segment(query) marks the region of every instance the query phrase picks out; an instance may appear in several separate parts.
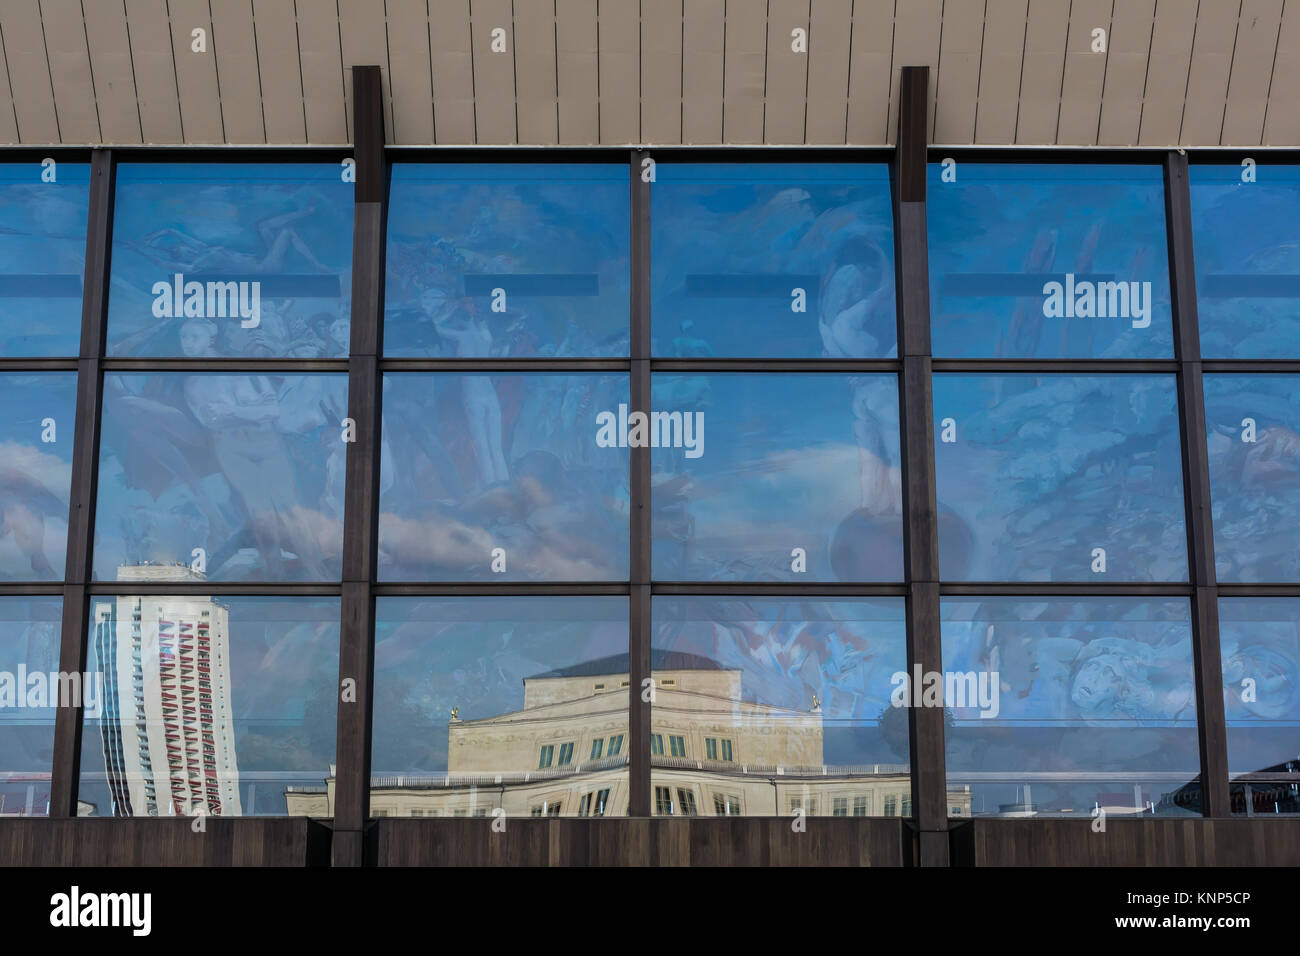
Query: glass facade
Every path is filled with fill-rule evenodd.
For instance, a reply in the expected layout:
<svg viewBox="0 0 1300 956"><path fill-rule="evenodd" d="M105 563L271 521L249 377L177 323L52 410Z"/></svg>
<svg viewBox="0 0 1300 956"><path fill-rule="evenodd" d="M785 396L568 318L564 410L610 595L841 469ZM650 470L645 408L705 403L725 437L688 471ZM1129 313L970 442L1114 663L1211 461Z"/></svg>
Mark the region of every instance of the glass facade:
<svg viewBox="0 0 1300 956"><path fill-rule="evenodd" d="M1203 812L1200 735L1225 744L1233 813L1300 814L1300 711L1294 694L1300 609L1300 381L1287 250L1297 243L1293 167L1266 168L1247 186L1238 167L1194 163L1180 220L1163 161L929 163L926 218L896 216L899 184L881 154L849 163L754 151L643 166L622 152L440 159L392 153L382 218L360 227L347 165L319 150L281 162L234 150L217 161L117 162L114 191L94 194L87 164L63 163L48 184L35 164L0 168L0 243L12 246L0 277L0 810L37 816L56 801L61 752L48 690L76 633L85 632L80 764L71 805L82 816L332 816L366 792L372 817L916 816L942 796L947 816L1180 816ZM109 271L86 266L87 221L99 221ZM1196 312L1172 303L1199 303L1201 356L1175 354ZM1221 682L1227 718L1197 712L1198 693ZM1198 673L1193 648L1217 640L1223 673ZM62 623L63 590L84 596L85 621ZM370 781L360 780L362 724L370 711ZM927 634L942 658L908 666ZM20 675L46 675L41 704Z"/></svg>

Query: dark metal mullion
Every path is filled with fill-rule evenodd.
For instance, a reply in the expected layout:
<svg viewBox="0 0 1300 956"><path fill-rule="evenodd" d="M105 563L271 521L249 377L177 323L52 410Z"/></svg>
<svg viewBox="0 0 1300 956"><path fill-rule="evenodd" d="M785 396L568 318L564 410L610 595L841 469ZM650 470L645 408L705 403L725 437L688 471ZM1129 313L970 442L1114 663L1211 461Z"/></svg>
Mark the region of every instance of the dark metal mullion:
<svg viewBox="0 0 1300 956"><path fill-rule="evenodd" d="M929 67L902 67L900 83L899 123L893 175L899 355L903 366L900 377L900 431L903 471L904 555L907 613L906 636L908 673L941 671L940 605L932 393L932 372L926 208L926 135ZM949 855L943 707L909 707L909 751L915 825L918 832L918 857L921 866L948 866Z"/></svg>
<svg viewBox="0 0 1300 956"><path fill-rule="evenodd" d="M651 816L651 698L642 690L652 678L651 567L651 461L648 447L630 448L629 677L629 816L646 817ZM647 152L634 150L629 153L630 211L630 405L633 410L649 411L651 404L650 224L650 184L642 177L642 161L650 157Z"/></svg>
<svg viewBox="0 0 1300 956"><path fill-rule="evenodd" d="M937 372L1016 373L1071 373L1116 374L1170 373L1178 370L1178 363L1173 360L1062 359L945 359L937 358L932 360L933 370Z"/></svg>
<svg viewBox="0 0 1300 956"><path fill-rule="evenodd" d="M94 515L98 466L103 370L101 364L104 347L110 263L114 175L114 159L110 150L94 150L91 162L80 353L77 365L77 388L65 572L61 621L60 672L84 674L86 667L90 593L87 587L92 578ZM49 816L68 817L75 815L81 751L82 717L81 706L59 706L56 711Z"/></svg>
<svg viewBox="0 0 1300 956"><path fill-rule="evenodd" d="M1177 381L1190 579L1192 586L1192 638L1195 668L1198 736L1201 767L1202 813L1208 817L1230 816L1226 723L1224 700L1206 422L1193 249L1190 188L1186 153L1168 152L1164 170L1171 295L1173 307L1175 356L1180 366Z"/></svg>
<svg viewBox="0 0 1300 956"><path fill-rule="evenodd" d="M330 359L259 358L241 357L186 358L182 357L109 357L102 360L102 366L105 371L154 372L180 371L189 372L242 372L265 375L296 372L347 372L349 367L347 358Z"/></svg>
<svg viewBox="0 0 1300 956"><path fill-rule="evenodd" d="M382 350L386 172L383 144L384 136L381 74L378 66L354 66L353 75L355 178L350 357L348 361L348 414L355 426L355 439L347 448L338 699L336 792L332 848L334 867L357 867L365 864L365 825L369 816L371 749L373 728L374 590L378 552L378 506L382 408L381 374L377 363Z"/></svg>

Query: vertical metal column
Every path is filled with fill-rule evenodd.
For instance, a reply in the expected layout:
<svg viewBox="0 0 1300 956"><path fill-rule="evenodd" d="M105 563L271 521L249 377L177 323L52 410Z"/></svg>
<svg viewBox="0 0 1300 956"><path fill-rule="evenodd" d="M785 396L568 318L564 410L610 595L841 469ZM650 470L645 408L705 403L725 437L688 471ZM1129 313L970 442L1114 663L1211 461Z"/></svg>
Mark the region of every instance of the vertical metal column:
<svg viewBox="0 0 1300 956"><path fill-rule="evenodd" d="M942 670L939 611L939 582L932 395L926 197L928 66L901 68L898 136L894 174L895 242L900 376L901 446L903 466L904 562L907 593L907 663L909 674ZM918 833L919 862L923 866L948 866L949 856L943 707L909 707L909 751L912 779L914 820Z"/></svg>
<svg viewBox="0 0 1300 956"><path fill-rule="evenodd" d="M1202 367L1194 265L1188 163L1185 152L1169 152L1165 162L1165 192L1175 354L1178 363L1178 409L1180 422L1190 579L1192 586L1192 625L1201 774L1202 813L1208 817L1230 816L1225 711L1223 693L1216 568L1215 564Z"/></svg>
<svg viewBox="0 0 1300 956"><path fill-rule="evenodd" d="M651 678L651 461L648 447L635 447L630 450L630 503L629 678L629 816L646 817L651 813L650 731L651 705L643 693L643 682ZM642 161L650 157L647 152L634 150L630 154L631 231L630 242L630 409L648 411L651 405L650 262L650 184L642 178Z"/></svg>
<svg viewBox="0 0 1300 956"><path fill-rule="evenodd" d="M340 651L340 701L338 707L337 759L333 846L333 865L356 867L364 864L364 829L369 813L372 725L374 638L373 589L376 577L381 397L378 363L382 342L386 178L381 77L379 66L353 66L354 156L356 164L348 402L348 414L355 424L355 440L347 448ZM347 703L342 699L342 686L348 681L356 698Z"/></svg>
<svg viewBox="0 0 1300 956"><path fill-rule="evenodd" d="M112 212L115 171L111 150L99 149L92 152L81 333L64 586L62 603L60 669L63 673L85 673L89 604L88 585L92 576L92 545L100 431L101 388L111 247ZM82 736L82 707L59 706L56 713L49 816L66 817L75 816Z"/></svg>

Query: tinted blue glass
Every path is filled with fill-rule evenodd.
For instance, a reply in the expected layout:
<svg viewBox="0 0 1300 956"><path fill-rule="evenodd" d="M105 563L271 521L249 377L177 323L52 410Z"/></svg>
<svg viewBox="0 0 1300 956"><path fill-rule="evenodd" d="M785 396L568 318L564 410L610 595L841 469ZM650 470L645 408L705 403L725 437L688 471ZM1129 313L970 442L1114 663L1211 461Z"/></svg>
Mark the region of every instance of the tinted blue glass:
<svg viewBox="0 0 1300 956"><path fill-rule="evenodd" d="M386 375L380 497L380 575L387 580L624 580L628 579L628 451L597 445L596 414L628 402L628 375L543 373L501 374L406 373Z"/></svg>
<svg viewBox="0 0 1300 956"><path fill-rule="evenodd" d="M100 687L100 706L84 711L78 816L333 816L325 786L335 763L338 693L339 599L326 597L307 598L145 594L96 598L92 605L88 657L91 679ZM132 581L161 580L142 567Z"/></svg>
<svg viewBox="0 0 1300 956"><path fill-rule="evenodd" d="M57 597L20 597L0 596L0 817L17 815L38 816L48 815L56 709L60 700L59 670L61 602ZM70 684L64 684L65 703L75 703L72 694L81 692Z"/></svg>
<svg viewBox="0 0 1300 956"><path fill-rule="evenodd" d="M955 182L944 182L942 165L930 164L927 198L933 346L935 356L1032 358L1172 357L1172 333L1162 172L1160 166L958 163Z"/></svg>
<svg viewBox="0 0 1300 956"><path fill-rule="evenodd" d="M817 357L885 357L897 354L893 253L893 222L887 167L883 164L680 164L660 162L651 191L651 252L654 353L662 356Z"/></svg>
<svg viewBox="0 0 1300 956"><path fill-rule="evenodd" d="M292 374L163 373L105 375L93 570L97 580L122 579L122 572L143 565L201 569L209 580L338 580L341 569L346 444L341 423L346 415L346 375Z"/></svg>
<svg viewBox="0 0 1300 956"><path fill-rule="evenodd" d="M0 418L0 580L62 580L64 576L76 398L76 373L0 373L0 406L7 410Z"/></svg>
<svg viewBox="0 0 1300 956"><path fill-rule="evenodd" d="M1252 813L1300 813L1300 697L1300 600L1294 598L1244 599L1223 598L1218 603L1230 775L1235 779L1232 794L1233 812L1246 812L1247 790Z"/></svg>
<svg viewBox="0 0 1300 956"><path fill-rule="evenodd" d="M629 173L626 164L396 164L392 169L386 253L385 351L394 356L611 356L628 354L629 263Z"/></svg>
<svg viewBox="0 0 1300 956"><path fill-rule="evenodd" d="M906 671L905 608L903 599L838 601L787 598L659 597L653 600L652 674L656 681L650 732L669 743L660 754L652 744L653 785L667 790L668 802L656 800L656 815L690 814L692 806L706 815L778 816L802 809L806 815L910 815L909 738L907 711L891 706L894 674Z"/></svg>
<svg viewBox="0 0 1300 956"><path fill-rule="evenodd" d="M681 431L673 420L650 422L652 473L653 576L665 580L766 580L879 581L900 579L902 566L900 466L897 377L890 375L716 373L711 375L655 374L652 387L653 412L670 415L681 412Z"/></svg>
<svg viewBox="0 0 1300 956"><path fill-rule="evenodd" d="M947 580L1104 581L1183 581L1187 576L1180 446L1173 375L992 375L938 374L933 381L941 575Z"/></svg>
<svg viewBox="0 0 1300 956"><path fill-rule="evenodd" d="M941 607L946 754L949 789L968 786L975 815L1087 815L1100 806L1110 815L1143 813L1186 814L1179 792L1200 774L1189 605L1185 599L1157 600L1094 597L1073 600L945 599Z"/></svg>
<svg viewBox="0 0 1300 956"><path fill-rule="evenodd" d="M1300 244L1300 166L1275 166L1262 163L1253 170L1257 181L1243 184L1243 168L1238 165L1191 165L1190 179L1201 351L1206 358L1300 358Z"/></svg>
<svg viewBox="0 0 1300 956"><path fill-rule="evenodd" d="M1297 547L1297 529L1300 525L1300 375L1273 374L1251 375L1206 374L1204 380L1217 577L1223 582L1300 582L1300 551Z"/></svg>
<svg viewBox="0 0 1300 956"><path fill-rule="evenodd" d="M79 355L82 295L89 194L89 165L60 162L49 168L37 163L0 164L0 357Z"/></svg>
<svg viewBox="0 0 1300 956"><path fill-rule="evenodd" d="M375 701L372 760L371 813L392 816L488 816L502 809L507 816L550 815L579 816L626 815L628 799L628 606L626 597L513 597L490 598L379 598L376 602Z"/></svg>
<svg viewBox="0 0 1300 956"><path fill-rule="evenodd" d="M108 355L334 357L348 352L353 218L353 185L343 182L339 164L145 164L125 163L117 169L108 325Z"/></svg>

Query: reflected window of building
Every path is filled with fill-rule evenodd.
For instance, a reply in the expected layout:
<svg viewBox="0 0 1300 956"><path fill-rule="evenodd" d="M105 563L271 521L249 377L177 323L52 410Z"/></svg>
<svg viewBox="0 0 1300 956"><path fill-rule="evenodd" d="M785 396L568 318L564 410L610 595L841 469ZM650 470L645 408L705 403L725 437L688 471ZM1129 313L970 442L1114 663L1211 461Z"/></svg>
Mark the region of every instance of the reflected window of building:
<svg viewBox="0 0 1300 956"><path fill-rule="evenodd" d="M598 415L603 411L613 418L627 411L628 375L545 373L522 374L397 373L384 376L384 424L381 450L379 575L386 580L626 580L628 575L629 452L599 426Z"/></svg>
<svg viewBox="0 0 1300 956"><path fill-rule="evenodd" d="M659 686L652 706L651 771L655 787L702 786L707 806L708 794L724 797L730 813L766 816L788 813L791 799L828 805L834 797L855 798L886 791L910 791L907 709L894 701L898 673L906 677L905 603L895 598L840 601L811 597L681 597L664 595L653 598L651 669ZM663 686L668 676L676 681L673 687Z"/></svg>
<svg viewBox="0 0 1300 956"><path fill-rule="evenodd" d="M728 793L715 793L713 796L715 815L724 816L741 815L739 796Z"/></svg>
<svg viewBox="0 0 1300 956"><path fill-rule="evenodd" d="M654 788L655 798L655 811L656 815L673 815L674 811L674 806L671 794L671 789L667 787L657 786Z"/></svg>
<svg viewBox="0 0 1300 956"><path fill-rule="evenodd" d="M1137 374L1081 375L1027 374L936 374L933 380L940 571L945 581L1187 581L1187 563L1180 439L1174 376Z"/></svg>
<svg viewBox="0 0 1300 956"><path fill-rule="evenodd" d="M1252 181L1243 181L1243 168L1240 164L1192 163L1189 170L1201 352L1206 359L1294 359L1300 357L1300 316L1295 308L1300 295L1300 260L1296 243L1296 224L1300 219L1300 166L1261 163Z"/></svg>
<svg viewBox="0 0 1300 956"><path fill-rule="evenodd" d="M848 798L842 797L833 797L832 816L842 817L848 815Z"/></svg>
<svg viewBox="0 0 1300 956"><path fill-rule="evenodd" d="M337 163L194 163L164 164L123 162L117 167L111 262L112 282L108 313L108 354L112 356L224 356L248 358L324 358L347 356L349 341L354 185L343 182ZM203 333L196 330L195 319L206 320Z"/></svg>
<svg viewBox="0 0 1300 956"><path fill-rule="evenodd" d="M392 167L387 226L384 347L389 356L476 357L591 357L628 355L629 334L629 172L626 163L457 164L395 162Z"/></svg>
<svg viewBox="0 0 1300 956"><path fill-rule="evenodd" d="M62 581L64 577L73 451L77 380L75 372L18 372L0 374L0 402L6 413L0 419L0 581Z"/></svg>
<svg viewBox="0 0 1300 956"><path fill-rule="evenodd" d="M1300 582L1300 550L1296 546L1296 529L1300 524L1300 374L1269 373L1250 375L1205 374L1204 387L1217 579L1222 582Z"/></svg>
<svg viewBox="0 0 1300 956"><path fill-rule="evenodd" d="M902 575L902 533L897 376L866 374L750 373L654 374L652 408L662 417L681 413L679 442L676 418L650 421L652 476L652 561L655 578L664 580L829 581L894 581Z"/></svg>
<svg viewBox="0 0 1300 956"><path fill-rule="evenodd" d="M880 358L896 355L892 208L887 164L699 164L658 162L651 197L652 310L656 314L653 354L668 357Z"/></svg>
<svg viewBox="0 0 1300 956"><path fill-rule="evenodd" d="M596 681L617 688L629 672L627 597L497 596L488 599L459 597L381 597L377 599L372 760L372 803L380 791L397 807L418 807L446 815L452 807L510 816L578 814L584 795L605 790L622 806L628 794L628 755L610 752L584 760L594 741L628 733L628 689L592 692Z"/></svg>
<svg viewBox="0 0 1300 956"><path fill-rule="evenodd" d="M1100 807L1108 815L1183 814L1177 794L1200 773L1189 600L1097 596L1075 599L945 598L940 605L944 673L935 675L935 689L944 699L948 793L967 792L960 816L1087 816Z"/></svg>
<svg viewBox="0 0 1300 956"><path fill-rule="evenodd" d="M197 593L156 595L145 592L138 595L104 596L93 599L88 653L89 673L102 687L102 705L83 712L79 814L122 817L197 816L333 816L340 600L334 597L205 596ZM122 581L202 581L198 577L156 576L148 565L122 569Z"/></svg>
<svg viewBox="0 0 1300 956"><path fill-rule="evenodd" d="M1300 598L1219 598L1220 636L1232 812L1241 815L1300 814Z"/></svg>
<svg viewBox="0 0 1300 956"><path fill-rule="evenodd" d="M698 814L694 791L686 788L677 788L678 803L682 815L691 816L699 815Z"/></svg>
<svg viewBox="0 0 1300 956"><path fill-rule="evenodd" d="M89 164L49 160L39 163L0 163L0 358L79 355L89 196Z"/></svg>
<svg viewBox="0 0 1300 956"><path fill-rule="evenodd" d="M927 203L932 329L935 356L958 358L1170 358L1173 352L1162 168L1158 165L989 163L961 163L954 181L944 181L944 166L930 163Z"/></svg>
<svg viewBox="0 0 1300 956"><path fill-rule="evenodd" d="M621 754L624 738L624 734L619 734L610 737L608 743L608 755L611 757Z"/></svg>
<svg viewBox="0 0 1300 956"><path fill-rule="evenodd" d="M115 581L121 567L155 567L153 580L194 572L202 581L338 581L341 571L346 464L347 375L340 374L203 373L117 373L105 375L95 528L94 578Z"/></svg>
<svg viewBox="0 0 1300 956"><path fill-rule="evenodd" d="M870 797L863 795L859 795L853 797L853 817L869 816Z"/></svg>
<svg viewBox="0 0 1300 956"><path fill-rule="evenodd" d="M47 816L49 811L56 713L59 706L83 706L92 712L102 705L102 683L92 675L88 681L82 675L60 676L61 599L53 596L0 596L0 819L18 816Z"/></svg>
<svg viewBox="0 0 1300 956"><path fill-rule="evenodd" d="M884 816L893 816L897 815L897 797L893 795L888 795L884 798L883 811Z"/></svg>
<svg viewBox="0 0 1300 956"><path fill-rule="evenodd" d="M597 738L592 741L590 755L589 759L595 760L600 758L603 752L604 740L603 738Z"/></svg>

